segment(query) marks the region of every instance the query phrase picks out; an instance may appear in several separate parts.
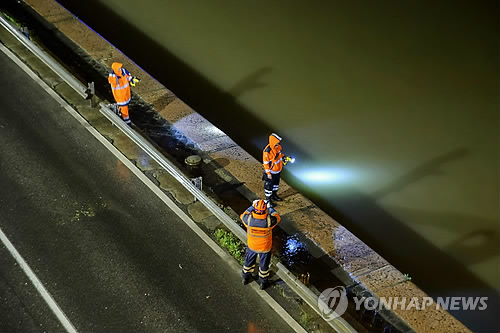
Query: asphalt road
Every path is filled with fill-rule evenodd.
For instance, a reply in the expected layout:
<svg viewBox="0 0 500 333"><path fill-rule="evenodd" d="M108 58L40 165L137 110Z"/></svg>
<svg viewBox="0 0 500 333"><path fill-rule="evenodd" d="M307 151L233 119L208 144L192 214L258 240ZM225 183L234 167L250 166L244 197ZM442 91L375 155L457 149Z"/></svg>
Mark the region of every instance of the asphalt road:
<svg viewBox="0 0 500 333"><path fill-rule="evenodd" d="M159 199L129 170L48 94L0 51L0 70L3 82L0 92L0 227L29 265L78 331L93 332L242 331L261 332L290 331L290 327L250 288L241 285L238 273L233 270L217 255L173 212ZM0 332L64 331L60 323L5 247L0 245Z"/></svg>

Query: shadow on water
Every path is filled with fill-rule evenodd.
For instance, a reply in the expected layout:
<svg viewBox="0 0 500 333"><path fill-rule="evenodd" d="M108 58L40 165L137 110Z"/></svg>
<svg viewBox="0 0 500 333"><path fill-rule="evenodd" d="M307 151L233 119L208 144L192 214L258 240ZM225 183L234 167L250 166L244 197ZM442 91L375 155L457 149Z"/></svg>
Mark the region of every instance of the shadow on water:
<svg viewBox="0 0 500 333"><path fill-rule="evenodd" d="M253 73L244 78L238 82L229 90L229 94L235 98L241 97L244 93L265 87L267 85L263 81L264 77L269 74L273 70L269 67L264 67L259 69Z"/></svg>
<svg viewBox="0 0 500 333"><path fill-rule="evenodd" d="M436 157L426 162L415 168L410 172L394 180L389 184L383 188L371 194L371 196L375 198L380 199L389 194L400 191L404 188L425 177L442 174L441 167L445 164L461 159L469 154L468 150L464 148L459 148Z"/></svg>
<svg viewBox="0 0 500 333"><path fill-rule="evenodd" d="M374 198L355 190L348 191L340 198L329 200L311 193L307 185L285 172L284 177L293 186L305 194L326 212L338 220L346 227L400 270L411 275L414 282L431 296L489 296L488 309L484 311L450 311L469 327L478 332L500 332L498 320L499 304L498 292L480 280L459 262L425 239L380 207ZM262 123L236 101L237 97L249 90L265 88L264 78L273 68L262 67L239 82L228 92L219 90L216 86L180 59L101 4L95 1L79 2L60 0L62 4L121 50L194 109L218 127L256 158L260 160L261 151L255 147L255 137L264 137L276 130ZM175 160L182 162L186 147L191 150L189 140L173 130L167 123L152 112L142 111L132 105L131 117L134 122L147 127L150 137L169 152L180 152ZM467 152L461 148L426 163L374 194L380 197L439 170L439 165L464 156ZM111 98L106 80L107 73L95 67L95 71L90 71L74 57L70 66L80 70L84 81L95 81L98 92L107 98ZM306 263L309 258L304 253L300 243L292 236L283 237L286 251L290 251L290 261L295 255ZM296 152L301 159L314 160L308 153L288 144L287 149ZM64 37L52 30L39 37L49 44L53 44L52 36ZM20 5L13 1L2 1L2 6L15 10ZM459 243L451 245L458 254L463 250L464 240L458 240ZM249 203L241 198L236 209L244 209ZM67 60L68 54L55 54ZM72 53L67 49L61 52ZM239 117L236 123L235 114Z"/></svg>

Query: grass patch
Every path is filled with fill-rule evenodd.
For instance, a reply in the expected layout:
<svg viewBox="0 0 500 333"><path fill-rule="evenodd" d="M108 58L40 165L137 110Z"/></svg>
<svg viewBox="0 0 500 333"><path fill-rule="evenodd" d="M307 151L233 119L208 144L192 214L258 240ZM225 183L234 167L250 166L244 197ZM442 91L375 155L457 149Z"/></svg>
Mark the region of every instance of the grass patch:
<svg viewBox="0 0 500 333"><path fill-rule="evenodd" d="M307 329L311 325L313 321L313 317L304 311L302 311L300 315L299 322L299 324L303 327Z"/></svg>
<svg viewBox="0 0 500 333"><path fill-rule="evenodd" d="M19 22L14 18L6 13L7 12L1 11L0 13L7 19L13 23L18 26L21 26L21 23Z"/></svg>
<svg viewBox="0 0 500 333"><path fill-rule="evenodd" d="M217 240L221 245L222 247L226 248L231 255L242 265L244 261L244 255L245 245L232 233L219 228L220 229L216 229L215 234Z"/></svg>

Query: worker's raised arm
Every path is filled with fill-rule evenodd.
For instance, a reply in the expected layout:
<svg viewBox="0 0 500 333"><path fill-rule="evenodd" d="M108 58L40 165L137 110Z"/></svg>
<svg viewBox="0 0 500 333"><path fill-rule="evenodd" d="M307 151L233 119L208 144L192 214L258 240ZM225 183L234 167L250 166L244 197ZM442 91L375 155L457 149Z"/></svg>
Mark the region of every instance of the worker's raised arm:
<svg viewBox="0 0 500 333"><path fill-rule="evenodd" d="M281 220L281 216L279 215L275 209L271 208L269 208L269 215L271 216L271 220L273 223L271 226L271 228L273 228L279 224Z"/></svg>
<svg viewBox="0 0 500 333"><path fill-rule="evenodd" d="M240 217L241 220L245 226L246 227L248 227L247 219L251 216L251 212L255 209L253 208L255 207L251 206L241 214Z"/></svg>

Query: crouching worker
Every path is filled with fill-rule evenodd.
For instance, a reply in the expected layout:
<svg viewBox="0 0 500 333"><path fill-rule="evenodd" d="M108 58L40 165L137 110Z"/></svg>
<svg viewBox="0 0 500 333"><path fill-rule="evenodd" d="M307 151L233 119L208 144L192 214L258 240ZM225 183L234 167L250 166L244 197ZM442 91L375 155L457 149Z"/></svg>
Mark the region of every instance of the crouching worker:
<svg viewBox="0 0 500 333"><path fill-rule="evenodd" d="M265 289L270 285L268 280L270 272L269 268L271 256L272 240L272 229L280 222L281 218L279 214L272 208L267 206L265 200L255 200L252 206L249 207L240 217L247 229L247 246L242 273L242 281L245 286L249 282L254 271L257 257L259 255L259 272L260 288Z"/></svg>

